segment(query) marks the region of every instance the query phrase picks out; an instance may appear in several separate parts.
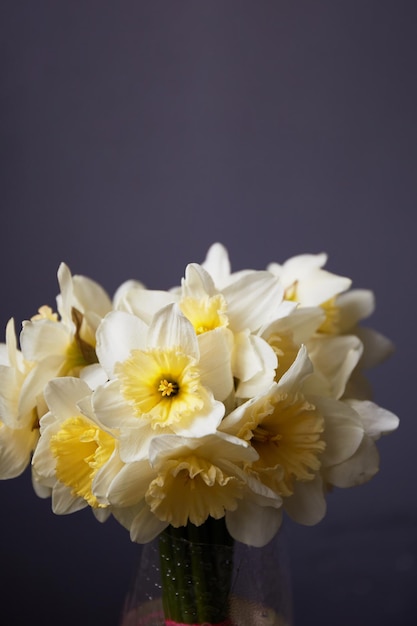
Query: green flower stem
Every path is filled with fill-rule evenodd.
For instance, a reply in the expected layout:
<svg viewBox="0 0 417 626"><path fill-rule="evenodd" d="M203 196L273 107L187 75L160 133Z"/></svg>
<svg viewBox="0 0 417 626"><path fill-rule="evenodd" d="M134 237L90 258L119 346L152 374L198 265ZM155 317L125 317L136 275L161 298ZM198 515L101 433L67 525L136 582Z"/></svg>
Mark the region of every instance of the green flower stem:
<svg viewBox="0 0 417 626"><path fill-rule="evenodd" d="M218 623L227 620L233 563L232 556L233 542L225 526L224 520L215 520L210 518L198 528L190 523L185 527L177 528L169 527L161 534L160 543L163 602L166 619L186 624Z"/></svg>
<svg viewBox="0 0 417 626"><path fill-rule="evenodd" d="M173 554L172 543L167 532L163 532L159 541L159 547L161 570L161 575L163 583L163 594L162 598L164 611L166 616L173 616L179 614L178 598L175 593L170 593L169 585L172 575L172 564L175 563Z"/></svg>

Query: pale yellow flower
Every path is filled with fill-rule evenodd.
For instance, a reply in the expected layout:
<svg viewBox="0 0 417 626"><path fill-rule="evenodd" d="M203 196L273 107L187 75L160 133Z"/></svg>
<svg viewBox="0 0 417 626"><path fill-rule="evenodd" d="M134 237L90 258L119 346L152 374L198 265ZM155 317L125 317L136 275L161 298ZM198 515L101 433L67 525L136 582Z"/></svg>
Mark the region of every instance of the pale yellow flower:
<svg viewBox="0 0 417 626"><path fill-rule="evenodd" d="M98 499L94 492L94 485L97 480L107 484L114 472L119 471L122 466L117 453L117 441L114 434L104 428L98 421L92 410L90 398L92 392L85 383L78 378L66 377L53 380L45 387L45 397L50 411L40 421L40 438L32 462L35 479L39 485L51 490L53 511L58 514L71 513L88 505L94 509L107 508L108 504L104 497Z"/></svg>

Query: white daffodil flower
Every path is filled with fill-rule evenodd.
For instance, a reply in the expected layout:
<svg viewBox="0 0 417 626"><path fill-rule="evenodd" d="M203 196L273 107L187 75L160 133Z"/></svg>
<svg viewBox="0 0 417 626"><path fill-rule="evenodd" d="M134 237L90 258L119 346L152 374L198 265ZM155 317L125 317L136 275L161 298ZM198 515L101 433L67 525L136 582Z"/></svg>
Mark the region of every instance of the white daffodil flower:
<svg viewBox="0 0 417 626"><path fill-rule="evenodd" d="M18 348L13 319L9 319L6 329L6 343L0 345L0 478L12 478L21 474L29 464L31 455L38 438L39 419L47 410L42 394L45 385L54 374L58 365L57 361L54 357L46 358L37 363L27 361Z"/></svg>
<svg viewBox="0 0 417 626"><path fill-rule="evenodd" d="M351 285L351 279L334 274L322 269L327 261L327 255L324 253L315 255L311 254L304 254L293 257L289 259L282 265L274 262L269 264L267 268L272 274L279 277L285 291L285 299L292 300L297 302L302 306L315 306L322 305L329 301L337 295L349 289Z"/></svg>
<svg viewBox="0 0 417 626"><path fill-rule="evenodd" d="M78 376L84 367L97 363L95 351L95 332L101 320L113 307L110 299L102 288L95 282L83 276L72 276L69 268L62 262L58 271L58 280L60 287L60 293L57 297L57 306L59 315L46 306L40 308L38 313L29 321L24 321L20 339L22 352L26 360L35 362L53 356L60 361L55 376Z"/></svg>
<svg viewBox="0 0 417 626"><path fill-rule="evenodd" d="M379 470L379 453L375 443L381 436L391 433L398 428L399 420L397 416L370 401L353 400L345 400L345 404L355 411L360 420L363 430L363 436L359 447L347 459L329 467L325 473L326 482L337 487L350 487L362 484L370 480Z"/></svg>
<svg viewBox="0 0 417 626"><path fill-rule="evenodd" d="M230 335L232 371L236 382L236 395L241 398L247 398L269 385L272 381L277 363L275 352L259 334L259 329L276 319L287 315L296 308L296 304L283 301L283 290L279 280L267 271L247 271L233 277L222 289L218 289L213 279L204 267L192 262L186 268L180 287L173 289L168 292L147 290L139 286L134 286L126 292L120 302L120 307L125 311L135 315L148 324L159 310L171 303L176 302L187 319L191 322L198 337L198 342L208 344L211 340L206 334L219 329Z"/></svg>
<svg viewBox="0 0 417 626"><path fill-rule="evenodd" d="M277 361L276 354L269 344L258 333L259 329L275 320L288 314L292 306L288 307L288 303L283 303L283 292L280 281L267 272L259 271L248 272L231 282L220 291L216 287L211 275L201 265L191 264L187 266L181 289L180 308L193 325L199 336L220 327L228 329L232 339L232 371L237 382L235 392L237 397L244 398L250 397L268 386L274 378Z"/></svg>
<svg viewBox="0 0 417 626"><path fill-rule="evenodd" d="M283 497L283 507L297 522L305 524L318 523L325 513L326 509L323 473L335 465L345 462L358 450L364 436L364 428L356 412L342 402L331 398L311 396L308 392L308 381L313 373L313 366L303 345L294 362L285 374L265 392L249 400L237 408L223 420L220 429L248 441L257 451L259 458L252 466L264 484Z"/></svg>
<svg viewBox="0 0 417 626"><path fill-rule="evenodd" d="M242 500L246 499L274 510L273 526L276 532L276 520L280 518L276 510L281 504L281 499L244 471L244 467L251 464L257 457L256 451L243 440L219 432L199 438L186 438L173 435L162 435L153 438L149 450L149 466L143 461L126 465L112 484L109 496L116 519L130 530L131 539L140 543L148 541L169 525L176 527L185 526L189 521L198 527L209 517L219 519L225 516L228 524L228 514L238 510ZM259 542L261 533L265 544L270 536L270 524L266 528L258 529L253 517L254 509L248 505L239 509L240 513L231 517L231 535L240 538L251 529L253 537L252 546Z"/></svg>
<svg viewBox="0 0 417 626"><path fill-rule="evenodd" d="M96 482L101 493L107 492L112 479L123 465L118 456L117 440L113 433L100 424L92 409L91 400L91 391L85 382L73 377L53 379L45 388L45 397L49 410L40 421L40 437L32 461L35 482L44 490L43 495L48 495L48 488L52 496L52 508L55 514L68 514L90 505L101 521L110 514L105 497L98 498L95 494Z"/></svg>
<svg viewBox="0 0 417 626"><path fill-rule="evenodd" d="M302 392L302 384L312 371L312 365L308 358L305 348L301 348L294 363L278 382L271 385L269 389L239 406L222 421L220 430L231 434L251 443L257 452L259 457L253 467L269 487L283 497L293 494L294 482L298 480L307 481L313 479L321 464L320 458L326 446L323 439L324 423L323 417L313 404L306 399Z"/></svg>
<svg viewBox="0 0 417 626"><path fill-rule="evenodd" d="M210 343L199 343L191 324L175 305L169 305L157 313L149 327L137 317L121 311L113 312L106 317L97 332L97 353L101 364L109 377L109 382L95 390L93 397L94 407L101 420L109 427L120 430L120 453L125 462L140 460L146 456L150 440L157 434L165 432L198 437L215 432L224 414L225 408L223 402L230 394L233 384L230 362L230 351L227 337L221 329L213 333Z"/></svg>

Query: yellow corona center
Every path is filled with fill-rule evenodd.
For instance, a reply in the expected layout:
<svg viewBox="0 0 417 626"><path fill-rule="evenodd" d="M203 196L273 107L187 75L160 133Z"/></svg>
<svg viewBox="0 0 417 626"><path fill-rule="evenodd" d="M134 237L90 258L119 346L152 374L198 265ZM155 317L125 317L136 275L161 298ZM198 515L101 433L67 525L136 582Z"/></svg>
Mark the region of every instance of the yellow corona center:
<svg viewBox="0 0 417 626"><path fill-rule="evenodd" d="M223 327L228 325L228 319L226 313L227 306L224 297L220 294L200 299L196 298L188 297L183 298L180 303L180 307L182 312L192 324L195 330L196 334L201 334L219 327Z"/></svg>
<svg viewBox="0 0 417 626"><path fill-rule="evenodd" d="M114 438L83 416L75 416L64 421L59 431L52 436L50 442L50 449L56 460L56 477L71 490L72 495L84 498L90 506L95 508L103 507L92 492L92 483L97 472L109 459L114 450L115 444Z"/></svg>
<svg viewBox="0 0 417 626"><path fill-rule="evenodd" d="M137 417L150 421L152 427L169 427L201 409L204 403L202 395L199 370L194 359L177 348L161 349L156 348L144 351L140 350L133 350L127 360L116 365L116 373L120 381L121 393L132 406Z"/></svg>
<svg viewBox="0 0 417 626"><path fill-rule="evenodd" d="M152 481L146 495L146 501L155 515L161 520L169 522L174 527L185 526L189 520L198 527L210 516L217 519L223 518L226 510L236 510L238 500L241 496L241 483L237 478L226 474L210 460L193 455L187 457L166 461L157 478Z"/></svg>
<svg viewBox="0 0 417 626"><path fill-rule="evenodd" d="M264 476L265 482L283 496L288 496L293 493L295 481L311 481L320 467L319 455L325 450L325 442L320 438L324 428L324 420L313 404L306 401L304 397L298 394L294 395L282 394L273 404L262 406L249 417L245 427L239 435L246 440L250 439L253 446L259 454L259 460L254 464L254 468ZM271 470L279 467L282 473L278 472L274 475Z"/></svg>
<svg viewBox="0 0 417 626"><path fill-rule="evenodd" d="M284 298L289 301L296 302L298 301L297 289L298 285L298 281L294 281L290 286L285 289Z"/></svg>
<svg viewBox="0 0 417 626"><path fill-rule="evenodd" d="M319 328L318 331L323 333L332 335L339 334L340 330L340 308L336 304L336 298L331 298L331 299L321 304L321 307L325 313L326 317L324 321Z"/></svg>

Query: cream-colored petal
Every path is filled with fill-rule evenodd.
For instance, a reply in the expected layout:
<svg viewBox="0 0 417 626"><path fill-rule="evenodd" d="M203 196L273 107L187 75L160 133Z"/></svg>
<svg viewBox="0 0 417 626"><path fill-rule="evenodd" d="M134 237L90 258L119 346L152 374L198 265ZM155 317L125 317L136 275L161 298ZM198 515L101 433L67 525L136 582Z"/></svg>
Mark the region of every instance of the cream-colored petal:
<svg viewBox="0 0 417 626"><path fill-rule="evenodd" d="M182 280L181 284L183 297L190 297L199 299L207 296L214 296L217 292L212 278L210 275L202 266L195 263L192 263L187 265L185 272L185 276Z"/></svg>
<svg viewBox="0 0 417 626"><path fill-rule="evenodd" d="M136 504L143 499L151 481L155 478L156 472L149 466L149 461L146 459L131 463L125 464L116 475L108 486L107 492L102 494L106 496L111 504L116 507L128 507Z"/></svg>
<svg viewBox="0 0 417 626"><path fill-rule="evenodd" d="M327 469L324 474L325 479L328 483L337 487L345 488L360 485L370 480L379 470L379 453L373 440L369 437L365 436L360 445L352 457L341 463Z"/></svg>
<svg viewBox="0 0 417 626"><path fill-rule="evenodd" d="M282 510L271 506L260 506L249 498L246 497L239 501L238 508L234 511L226 511L226 522L227 528L230 534L235 540L247 545L257 547L262 547L269 543L278 531L282 522Z"/></svg>
<svg viewBox="0 0 417 626"><path fill-rule="evenodd" d="M375 306L375 297L373 291L362 289L353 289L338 296L336 300L336 305L340 311L339 315L340 323L340 332L344 333L348 332L354 328L360 320L367 318L374 312Z"/></svg>
<svg viewBox="0 0 417 626"><path fill-rule="evenodd" d="M362 354L363 348L362 344L358 337L351 335L333 337L321 336L307 342L308 353L314 367L314 375L306 381L306 390L311 393L320 393L334 397L339 398L343 395L349 378L352 372L356 366Z"/></svg>
<svg viewBox="0 0 417 626"><path fill-rule="evenodd" d="M323 435L326 445L325 449L321 456L321 460L323 467L328 467L342 462L351 457L359 447L364 435L364 429L357 413L350 407L343 402L328 398L321 398L314 396L310 399L325 419L325 426Z"/></svg>
<svg viewBox="0 0 417 626"><path fill-rule="evenodd" d="M275 376L275 372L278 362L276 354L272 347L264 340L260 337L243 332L235 335L235 343L233 354L232 370L235 377L238 381L236 392L237 397L248 398L258 394L268 387L273 381Z"/></svg>
<svg viewBox="0 0 417 626"><path fill-rule="evenodd" d="M253 271L230 284L222 291L227 303L227 312L230 322L230 326L235 333L248 329L254 332L275 319L283 298L283 289L279 279L268 272L260 271Z"/></svg>
<svg viewBox="0 0 417 626"><path fill-rule="evenodd" d="M172 431L176 434L185 437L202 437L215 433L221 421L225 411L223 403L214 400L211 393L205 392L201 389L201 394L204 400L203 407L194 414L188 416L184 415L180 422L172 424Z"/></svg>
<svg viewBox="0 0 417 626"><path fill-rule="evenodd" d="M112 310L112 302L109 296L102 286L95 281L85 276L79 275L73 275L73 289L76 302L80 307L80 312L94 311L99 317L103 317Z"/></svg>
<svg viewBox="0 0 417 626"><path fill-rule="evenodd" d="M286 512L295 522L308 526L317 524L324 518L327 508L322 479L318 474L313 480L308 482L301 482L297 481L294 485L294 493L289 497L284 499L283 505Z"/></svg>
<svg viewBox="0 0 417 626"><path fill-rule="evenodd" d="M376 441L382 435L387 434L397 429L399 425L399 418L394 414L370 401L362 401L354 399L349 399L345 402L354 409L359 415L364 428L367 435Z"/></svg>
<svg viewBox="0 0 417 626"><path fill-rule="evenodd" d="M132 349L144 349L146 346L146 341L148 330L148 326L141 320L133 315L120 311L115 311L106 316L97 331L97 341L96 350L99 361L109 377L113 377L115 367L116 363L125 361L129 356Z"/></svg>
<svg viewBox="0 0 417 626"><path fill-rule="evenodd" d="M130 526L130 537L132 541L139 543L147 543L151 541L155 538L168 526L167 522L159 520L151 511L149 507L145 502L141 502L138 507L138 511Z"/></svg>
<svg viewBox="0 0 417 626"><path fill-rule="evenodd" d="M227 284L231 273L231 266L227 249L220 243L214 243L209 249L202 266L211 276L217 288L221 288Z"/></svg>
<svg viewBox="0 0 417 626"><path fill-rule="evenodd" d="M363 353L359 362L359 366L366 369L370 369L378 365L394 353L395 347L392 341L380 333L371 328L363 327L356 327L355 332L363 344Z"/></svg>
<svg viewBox="0 0 417 626"><path fill-rule="evenodd" d="M137 424L137 418L131 405L127 403L120 393L120 385L118 380L113 380L94 390L92 400L95 413L102 424L111 429L119 429Z"/></svg>
<svg viewBox="0 0 417 626"><path fill-rule="evenodd" d="M215 398L221 401L225 400L233 390L233 378L231 366L231 348L233 340L230 332L226 329L219 328L198 336L198 340L200 355L199 368L201 376L201 383L212 391Z"/></svg>
<svg viewBox="0 0 417 626"><path fill-rule="evenodd" d="M164 308L178 299L174 294L165 291L151 290L138 287L127 292L124 296L122 301L119 305L119 310L124 310L142 319L146 324L150 325L153 317L160 309Z"/></svg>
<svg viewBox="0 0 417 626"><path fill-rule="evenodd" d="M137 461L141 461L148 458L150 444L156 433L154 429L152 428L150 420L142 419L140 420L135 417L135 424L132 420L130 421L131 427L123 426L120 433L120 456L125 463L129 463Z"/></svg>
<svg viewBox="0 0 417 626"><path fill-rule="evenodd" d="M349 278L336 275L320 269L308 276L308 279L299 281L296 292L296 300L304 306L316 306L324 303L331 299L335 296L349 289L352 282Z"/></svg>
<svg viewBox="0 0 417 626"><path fill-rule="evenodd" d="M20 338L21 347L24 358L28 361L39 361L52 355L65 355L72 338L71 332L64 324L47 319L35 321L29 321L24 323Z"/></svg>
<svg viewBox="0 0 417 626"><path fill-rule="evenodd" d="M149 331L147 339L147 348L179 348L181 352L198 360L199 358L199 349L196 335L192 325L182 313L176 304L172 304L158 311L153 318Z"/></svg>
<svg viewBox="0 0 417 626"><path fill-rule="evenodd" d="M49 380L58 374L62 361L61 356L51 356L36 364L28 373L23 382L20 390L20 394L18 406L18 420L21 425L28 425L33 423L34 417L34 410L38 404L38 396L42 395L45 387Z"/></svg>
<svg viewBox="0 0 417 626"><path fill-rule="evenodd" d="M116 290L113 297L113 310L122 310L126 312L130 312L129 307L125 302L125 298L128 298L131 291L134 292L141 289L146 289L145 285L141 282L137 280L133 279L128 279L121 284Z"/></svg>
<svg viewBox="0 0 417 626"><path fill-rule="evenodd" d="M273 334L288 333L292 333L292 338L295 343L300 345L307 342L317 330L325 319L325 313L321 307L300 307L293 310L289 315L275 320L262 330L262 336L267 339Z"/></svg>
<svg viewBox="0 0 417 626"><path fill-rule="evenodd" d="M0 422L0 479L9 479L14 478L22 474L30 462L31 454L37 442L38 434L35 430L27 429L11 429Z"/></svg>
<svg viewBox="0 0 417 626"><path fill-rule="evenodd" d="M59 482L57 482L53 489L52 496L52 510L55 514L62 515L70 514L79 511L87 506L87 502L83 498L77 497L72 495L70 488Z"/></svg>
<svg viewBox="0 0 417 626"><path fill-rule="evenodd" d="M45 388L44 392L46 401L51 412L56 415L62 420L68 419L78 414L77 403L83 398L90 395L91 391L87 384L78 378L70 377L65 377L61 378L57 378L49 382Z"/></svg>

